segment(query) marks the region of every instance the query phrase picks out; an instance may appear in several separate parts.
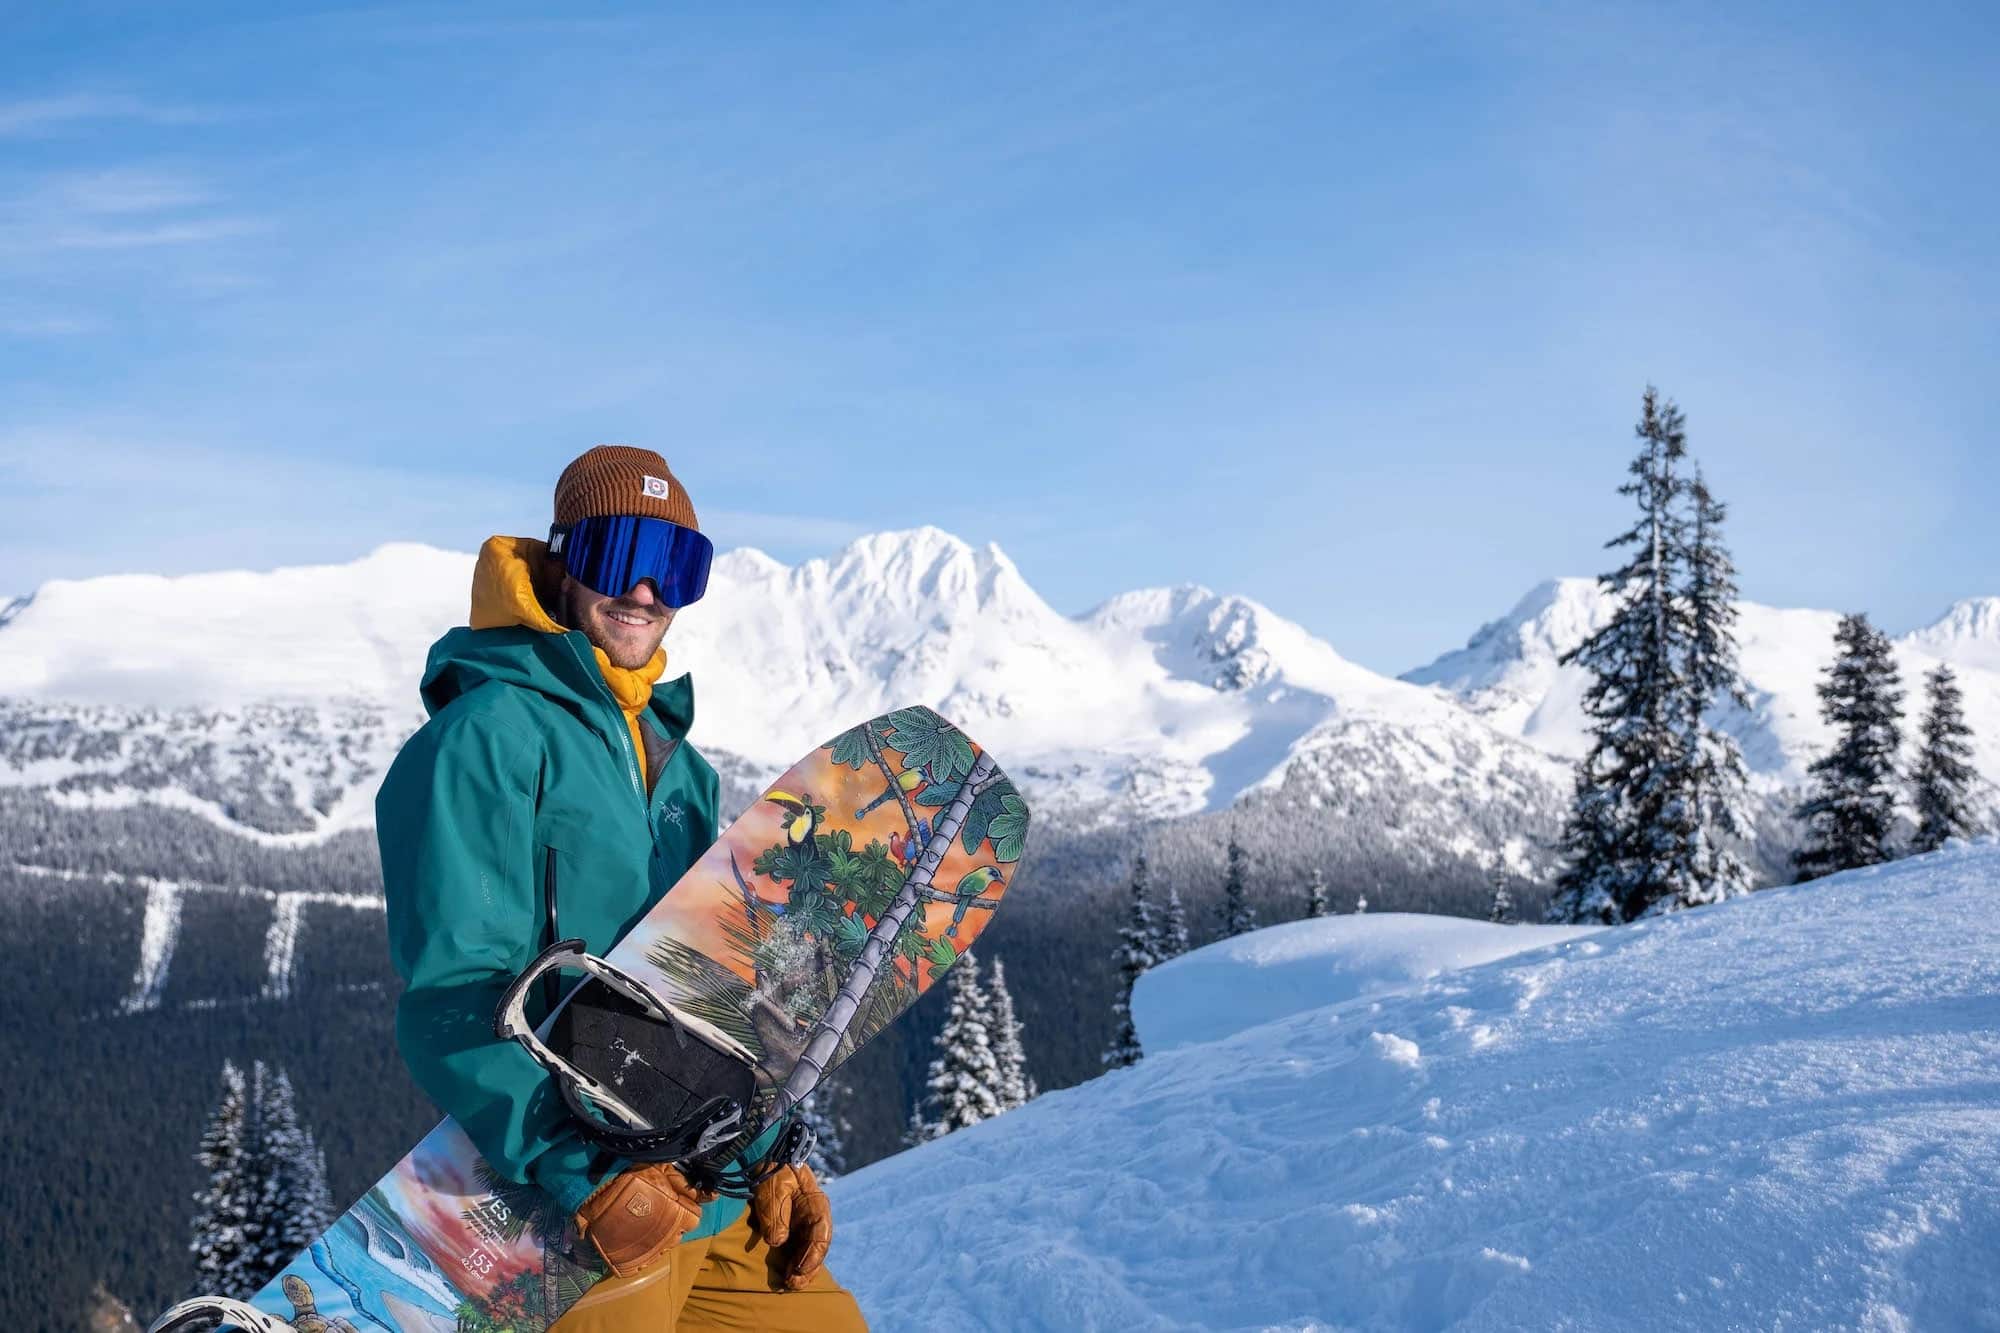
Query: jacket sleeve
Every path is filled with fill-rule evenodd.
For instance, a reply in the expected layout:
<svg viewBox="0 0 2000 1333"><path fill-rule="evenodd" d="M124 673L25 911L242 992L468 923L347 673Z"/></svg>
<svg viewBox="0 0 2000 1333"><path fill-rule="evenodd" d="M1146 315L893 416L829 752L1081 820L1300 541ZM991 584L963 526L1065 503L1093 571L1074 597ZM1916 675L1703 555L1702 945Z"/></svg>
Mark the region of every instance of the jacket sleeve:
<svg viewBox="0 0 2000 1333"><path fill-rule="evenodd" d="M405 986L396 1015L397 1043L418 1085L462 1127L489 1164L511 1179L540 1186L568 1213L576 1211L608 1165L571 1126L552 1078L515 1043L494 1037L494 1014L503 992L536 953L541 923L533 862L534 791L541 753L537 737L480 713L445 709L408 741L385 777L376 801L390 952Z"/></svg>

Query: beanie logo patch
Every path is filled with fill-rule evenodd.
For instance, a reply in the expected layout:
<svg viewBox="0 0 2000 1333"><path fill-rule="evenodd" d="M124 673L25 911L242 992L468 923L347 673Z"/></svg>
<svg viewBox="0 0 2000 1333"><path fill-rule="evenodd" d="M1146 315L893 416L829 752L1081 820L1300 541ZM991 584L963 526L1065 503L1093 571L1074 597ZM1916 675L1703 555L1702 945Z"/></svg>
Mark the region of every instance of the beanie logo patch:
<svg viewBox="0 0 2000 1333"><path fill-rule="evenodd" d="M671 489L669 481L648 475L643 477L643 492L648 498L667 499L670 495Z"/></svg>

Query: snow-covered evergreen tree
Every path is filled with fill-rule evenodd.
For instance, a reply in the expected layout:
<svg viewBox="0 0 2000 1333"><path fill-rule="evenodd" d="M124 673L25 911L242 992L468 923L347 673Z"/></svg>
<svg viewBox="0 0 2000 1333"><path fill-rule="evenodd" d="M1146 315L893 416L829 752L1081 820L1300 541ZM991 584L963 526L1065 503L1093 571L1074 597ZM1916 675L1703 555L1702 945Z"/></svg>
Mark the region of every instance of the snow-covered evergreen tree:
<svg viewBox="0 0 2000 1333"><path fill-rule="evenodd" d="M1328 914L1329 905L1323 871L1316 863L1311 869L1307 885L1305 915L1307 919L1321 918Z"/></svg>
<svg viewBox="0 0 2000 1333"><path fill-rule="evenodd" d="M1698 906L1750 892L1748 870L1731 846L1748 832L1747 772L1735 737L1711 724L1711 711L1725 702L1748 708L1748 699L1740 677L1734 633L1737 589L1733 562L1721 537L1727 508L1714 497L1699 469L1689 489L1692 537L1686 561L1689 634L1685 667L1684 743L1691 751L1685 767L1690 780L1691 824L1695 840L1694 877L1677 896L1654 901L1653 910Z"/></svg>
<svg viewBox="0 0 2000 1333"><path fill-rule="evenodd" d="M1518 924L1517 910L1505 870L1497 864L1491 877L1493 889L1489 913L1489 922L1497 924Z"/></svg>
<svg viewBox="0 0 2000 1333"><path fill-rule="evenodd" d="M1700 858L1692 794L1695 747L1686 743L1687 687L1684 669L1691 630L1689 606L1680 586L1687 551L1686 525L1678 507L1683 485L1676 468L1686 451L1684 419L1677 408L1648 385L1636 431L1641 444L1619 493L1633 498L1639 512L1633 524L1606 545L1631 550L1623 565L1599 579L1616 604L1606 624L1561 660L1584 666L1592 675L1582 703L1592 722L1592 746L1579 764L1575 797L1560 840L1566 861L1548 911L1552 920L1615 923L1631 919L1658 901L1699 894Z"/></svg>
<svg viewBox="0 0 2000 1333"><path fill-rule="evenodd" d="M1911 849L1918 853L1934 851L1952 837L1971 837L1978 829L1971 799L1975 773L1972 763L1971 731L1963 715L1962 695L1952 670L1942 663L1925 677L1927 704L1920 731L1920 749L1911 784L1918 825Z"/></svg>
<svg viewBox="0 0 2000 1333"><path fill-rule="evenodd" d="M1117 957L1119 976L1117 997L1114 1003L1115 1028L1111 1044L1102 1057L1105 1065L1116 1068L1135 1064L1143 1054L1131 1011L1133 989L1139 977L1159 960L1155 952L1160 928L1152 911L1146 856L1142 853L1135 857L1131 879L1127 924L1120 929Z"/></svg>
<svg viewBox="0 0 2000 1333"><path fill-rule="evenodd" d="M323 1233L335 1217L323 1152L299 1120L294 1090L287 1074L257 1061L253 1064L250 1091L254 1130L249 1158L256 1189L253 1288L261 1285Z"/></svg>
<svg viewBox="0 0 2000 1333"><path fill-rule="evenodd" d="M1833 749L1811 764L1809 797L1797 808L1797 816L1806 826L1806 841L1793 858L1799 883L1842 870L1886 862L1895 809L1895 763L1900 745L1900 678L1888 642L1862 614L1844 616L1835 634L1836 654L1818 688L1824 720L1837 733Z"/></svg>
<svg viewBox="0 0 2000 1333"><path fill-rule="evenodd" d="M930 1123L925 1114L927 1098L922 1098L912 1110L900 1137L904 1147L913 1147L941 1136L941 1132Z"/></svg>
<svg viewBox="0 0 2000 1333"><path fill-rule="evenodd" d="M1368 905L1368 899L1364 889L1357 894L1356 906L1353 910L1353 914L1365 914L1369 910Z"/></svg>
<svg viewBox="0 0 2000 1333"><path fill-rule="evenodd" d="M209 1176L206 1186L194 1196L196 1207L189 1250L195 1257L196 1292L243 1298L255 1291L257 1185L252 1173L251 1111L245 1077L234 1064L225 1060L221 1075L223 1094L206 1125L195 1157Z"/></svg>
<svg viewBox="0 0 2000 1333"><path fill-rule="evenodd" d="M969 951L954 964L946 978L949 1002L946 1020L934 1042L935 1056L929 1066L923 1112L916 1126L923 1142L995 1117L1003 1109L999 1089L1000 1078L993 1047L993 1017L989 998L979 979L977 959Z"/></svg>
<svg viewBox="0 0 2000 1333"><path fill-rule="evenodd" d="M1248 901L1244 870L1245 853L1232 828L1227 845L1227 860L1223 899L1218 910L1222 937L1227 938L1242 934L1256 928L1255 914Z"/></svg>
<svg viewBox="0 0 2000 1333"><path fill-rule="evenodd" d="M198 1291L246 1298L325 1231L335 1217L323 1153L299 1118L294 1091L287 1074L258 1060L251 1065L248 1075L229 1061L222 1066L223 1098L209 1119L196 1155L209 1174L209 1186L197 1194L190 1250L196 1257Z"/></svg>
<svg viewBox="0 0 2000 1333"><path fill-rule="evenodd" d="M848 1088L837 1073L822 1078L810 1096L801 1104L799 1116L815 1133L815 1141L807 1163L821 1179L836 1179L846 1168L845 1138L852 1127L845 1114Z"/></svg>
<svg viewBox="0 0 2000 1333"><path fill-rule="evenodd" d="M1157 961L1164 961L1185 954L1190 946L1189 930L1185 910L1176 886L1170 884L1155 951Z"/></svg>
<svg viewBox="0 0 2000 1333"><path fill-rule="evenodd" d="M1003 1111L1024 1105L1039 1093L1028 1067L1023 1040L1023 1026L1016 1015L1015 1006L1005 980L1003 959L995 959L988 988L993 1018L994 1052L1000 1078L999 1092Z"/></svg>

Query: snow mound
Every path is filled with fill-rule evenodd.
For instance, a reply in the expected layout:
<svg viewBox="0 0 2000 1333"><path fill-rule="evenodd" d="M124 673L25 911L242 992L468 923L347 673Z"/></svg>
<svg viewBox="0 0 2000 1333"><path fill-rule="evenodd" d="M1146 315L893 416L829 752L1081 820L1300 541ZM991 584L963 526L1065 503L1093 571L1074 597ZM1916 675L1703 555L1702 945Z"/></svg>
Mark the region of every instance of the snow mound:
<svg viewBox="0 0 2000 1333"><path fill-rule="evenodd" d="M1179 1047L836 1181L833 1264L878 1329L1376 1329L1995 1328L2000 1297L2000 897L2000 847L1989 842L1564 941L1477 966L1444 970L1406 990L1302 1010L1221 1039ZM1298 966L1321 941L1274 929L1270 954L1236 968L1245 992ZM1357 975L1392 976L1398 964L1338 963L1331 948L1319 955L1331 998ZM1406 945L1420 972L1427 944Z"/></svg>
<svg viewBox="0 0 2000 1333"><path fill-rule="evenodd" d="M1460 918L1417 914L1384 913L1334 916L1279 925L1205 946L1147 972L1134 991L1133 1010L1144 1050L1151 1052L1221 1038L1278 1018L1353 998L1408 991L1446 972L1485 963L1594 932L1596 928L1565 926L1504 926Z"/></svg>

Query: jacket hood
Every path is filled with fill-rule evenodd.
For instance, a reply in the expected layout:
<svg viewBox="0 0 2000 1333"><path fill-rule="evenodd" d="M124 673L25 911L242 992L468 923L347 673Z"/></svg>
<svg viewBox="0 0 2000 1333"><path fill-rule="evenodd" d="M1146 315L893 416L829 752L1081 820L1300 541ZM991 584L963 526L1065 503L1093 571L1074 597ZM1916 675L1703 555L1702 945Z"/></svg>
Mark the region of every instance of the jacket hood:
<svg viewBox="0 0 2000 1333"><path fill-rule="evenodd" d="M544 595L553 600L561 571L547 556L546 542L531 538L493 536L482 545L474 570L468 626L449 631L431 647L420 689L427 710L433 715L454 699L492 680L532 689L556 699L579 703L602 703L606 689L628 718L649 706L671 736L683 736L693 720L692 685L686 674L658 684L667 660L663 647L638 669L619 668L580 631L567 631L545 610Z"/></svg>

